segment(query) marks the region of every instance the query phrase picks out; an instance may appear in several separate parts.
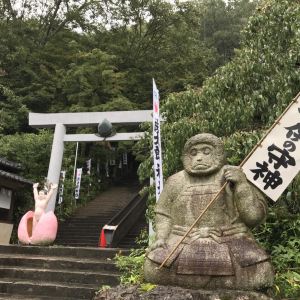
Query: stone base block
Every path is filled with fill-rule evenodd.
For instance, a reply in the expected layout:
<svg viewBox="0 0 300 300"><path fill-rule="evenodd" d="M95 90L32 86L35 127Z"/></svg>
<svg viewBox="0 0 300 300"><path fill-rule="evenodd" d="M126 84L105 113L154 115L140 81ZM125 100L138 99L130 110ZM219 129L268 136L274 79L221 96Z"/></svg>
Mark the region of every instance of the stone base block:
<svg viewBox="0 0 300 300"><path fill-rule="evenodd" d="M1 227L0 234L0 245L8 245L10 240L13 227L13 224L4 223L0 223L0 229Z"/></svg>
<svg viewBox="0 0 300 300"><path fill-rule="evenodd" d="M142 292L138 286L118 286L99 293L93 300L162 300L160 299L167 300L274 300L267 295L260 293L247 291L231 290L217 290L213 291L205 290L196 290L186 289L178 287L164 286L158 286L154 289L148 292Z"/></svg>

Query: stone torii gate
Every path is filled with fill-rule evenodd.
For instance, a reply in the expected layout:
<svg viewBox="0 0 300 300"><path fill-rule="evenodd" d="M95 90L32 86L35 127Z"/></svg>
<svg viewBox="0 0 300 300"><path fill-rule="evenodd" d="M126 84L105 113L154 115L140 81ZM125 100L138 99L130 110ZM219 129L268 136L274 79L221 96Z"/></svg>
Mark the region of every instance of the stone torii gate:
<svg viewBox="0 0 300 300"><path fill-rule="evenodd" d="M45 114L37 113L29 113L29 125L35 128L55 128L47 178L50 182L58 184L59 182L61 168L62 164L64 147L64 142L93 142L106 140L107 141L118 141L139 140L144 136L144 132L118 133L113 136L106 138L100 137L95 134L67 134L66 131L67 127L87 127L96 126L101 123L106 119L112 124L133 125L152 121L152 110L142 110L138 111L124 111L102 112L63 113L49 113ZM47 211L54 211L56 202L57 190L55 190L48 204Z"/></svg>

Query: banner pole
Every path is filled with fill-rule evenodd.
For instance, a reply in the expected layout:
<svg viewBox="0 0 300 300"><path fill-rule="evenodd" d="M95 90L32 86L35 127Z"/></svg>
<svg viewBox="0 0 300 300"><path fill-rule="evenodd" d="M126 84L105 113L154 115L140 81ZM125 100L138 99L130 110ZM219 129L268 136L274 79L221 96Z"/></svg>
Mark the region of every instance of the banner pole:
<svg viewBox="0 0 300 300"><path fill-rule="evenodd" d="M73 184L75 181L76 169L77 163L78 149L78 144L79 144L77 141L76 145L76 149L75 156L74 165L73 180Z"/></svg>
<svg viewBox="0 0 300 300"><path fill-rule="evenodd" d="M198 217L179 241L168 255L158 268L158 270L162 268L184 240L199 221L205 213L225 189L228 183L227 181L226 181L221 188L215 197L212 198L212 199L207 205ZM258 147L260 146L267 136L275 126L279 123L282 118L293 104L299 102L297 101L300 96L300 92L299 92L296 97L295 97L284 111L276 120L270 128L264 135L240 164L239 167L242 167Z"/></svg>

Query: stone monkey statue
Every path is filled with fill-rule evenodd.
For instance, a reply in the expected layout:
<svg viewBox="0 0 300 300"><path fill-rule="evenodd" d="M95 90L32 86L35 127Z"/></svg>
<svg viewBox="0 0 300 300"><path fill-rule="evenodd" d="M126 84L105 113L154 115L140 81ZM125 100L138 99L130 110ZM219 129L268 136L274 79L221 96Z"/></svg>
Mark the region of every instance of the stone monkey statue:
<svg viewBox="0 0 300 300"><path fill-rule="evenodd" d="M144 266L145 279L150 282L166 285L176 285L193 288L220 289L262 290L273 285L273 270L267 254L255 241L249 230L264 221L267 213L267 206L264 197L257 188L248 182L241 168L233 166L225 165L224 147L220 139L211 134L198 134L187 141L184 147L182 158L184 169L170 177L167 181L155 209L156 237L153 243L149 248ZM156 268L161 264L177 243L204 209L211 199L218 193L225 181L229 182L226 189L206 212L191 232L171 257L162 269Z"/></svg>

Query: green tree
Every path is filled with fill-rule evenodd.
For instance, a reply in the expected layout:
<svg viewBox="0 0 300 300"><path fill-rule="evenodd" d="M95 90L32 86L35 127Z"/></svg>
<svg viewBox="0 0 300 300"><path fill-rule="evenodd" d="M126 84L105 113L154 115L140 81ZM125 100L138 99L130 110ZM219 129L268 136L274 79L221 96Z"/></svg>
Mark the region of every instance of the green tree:
<svg viewBox="0 0 300 300"><path fill-rule="evenodd" d="M257 9L256 13L250 19L242 38L241 48L230 62L217 70L215 75L205 81L201 89L189 89L184 92L169 95L161 108L165 118L162 130L164 169L165 178L182 168L180 157L185 140L198 132L210 132L224 138L229 155L229 162L238 164L256 143L264 130L268 128L296 95L299 91L300 81L299 55L300 37L300 1L274 0L264 0ZM291 259L297 264L298 260L295 250L300 241L295 225L295 220L300 219L297 211L292 212L286 202L286 194L273 206L271 215L266 225L257 232L261 240L274 241L266 244L270 253L274 255L273 259L276 267L277 292L281 296L299 296L299 270L291 269ZM149 156L142 164L140 168L140 176L146 178L151 172L151 159ZM299 206L299 197L295 196L294 203ZM283 226L279 225L274 219L278 218ZM141 147L146 144L143 140Z"/></svg>
<svg viewBox="0 0 300 300"><path fill-rule="evenodd" d="M11 135L6 135L1 137L0 142L0 156L5 157L10 160L21 163L23 167L22 175L31 180L35 181L39 180L42 181L47 174L48 166L51 150L52 138L52 134L48 131L42 131L38 134L30 133L23 133Z"/></svg>
<svg viewBox="0 0 300 300"><path fill-rule="evenodd" d="M94 49L89 52L78 52L76 59L76 64L72 63L69 68L62 77L61 87L62 93L67 100L67 105L72 112L72 104L85 109L93 110L93 107L120 98L124 89L125 82L124 81L124 73L118 71L114 64L114 57L98 49Z"/></svg>
<svg viewBox="0 0 300 300"><path fill-rule="evenodd" d="M163 129L166 162L176 161L186 139L197 132L202 131L211 132L220 136L228 136L239 130L250 131L254 129L270 126L288 104L299 91L300 82L299 55L298 47L300 42L299 31L299 3L295 1L282 1L274 3L266 0L258 9L257 14L252 17L244 34L242 46L232 61L217 70L216 74L204 82L202 89L190 89L184 92L169 95L161 108L165 118ZM173 163L173 167L168 167L167 175L175 171L177 164Z"/></svg>
<svg viewBox="0 0 300 300"><path fill-rule="evenodd" d="M3 135L10 134L27 129L27 122L28 124L27 118L28 110L26 106L21 102L20 98L15 95L10 89L0 84L0 136Z"/></svg>
<svg viewBox="0 0 300 300"><path fill-rule="evenodd" d="M0 8L0 70L5 75L0 78L0 83L10 88L31 111L42 112L91 110L91 102L93 107L117 99L121 99L138 104L137 107L149 107L151 102L151 79L155 76L163 96L170 92L185 90L186 86L201 86L205 78L213 73L219 62L218 48L210 40L209 34L204 35L202 23L208 23L212 16L205 11L211 0L205 0L201 5L196 1L171 5L161 0L133 1L107 1L104 5L97 1L80 0L75 2L65 1L57 1L46 3L42 1L29 1L27 5L20 3L21 7L16 11L16 1L5 1ZM220 17L226 13L226 34L235 36L240 27L233 25L233 20L245 19L245 9L237 11L238 3L243 3L247 6L247 0L234 2L234 9L229 9L232 5L227 5L220 0L217 7ZM215 18L219 23L213 27L212 33L225 24ZM231 43L231 50L236 46Z"/></svg>
<svg viewBox="0 0 300 300"><path fill-rule="evenodd" d="M216 48L219 55L218 63L221 65L230 60L234 54L234 50L240 47L240 33L246 24L249 18L253 13L258 1L238 0L233 0L225 2L221 0L208 0L204 1L196 2L197 9L200 13L199 26L200 35L205 42L212 47Z"/></svg>

